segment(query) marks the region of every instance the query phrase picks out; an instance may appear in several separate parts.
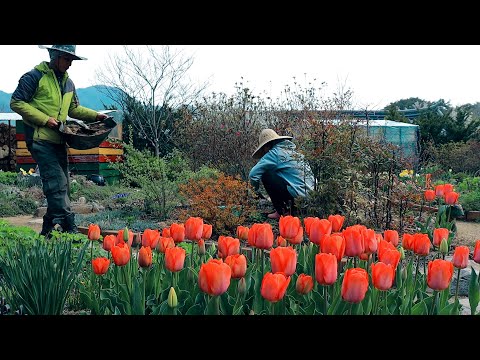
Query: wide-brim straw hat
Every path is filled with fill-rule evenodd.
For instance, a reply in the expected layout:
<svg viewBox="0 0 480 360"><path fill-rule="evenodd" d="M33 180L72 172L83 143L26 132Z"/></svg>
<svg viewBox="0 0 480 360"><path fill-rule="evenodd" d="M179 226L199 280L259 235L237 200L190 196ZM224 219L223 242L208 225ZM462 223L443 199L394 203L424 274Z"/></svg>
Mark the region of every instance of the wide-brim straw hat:
<svg viewBox="0 0 480 360"><path fill-rule="evenodd" d="M263 130L262 130L259 136L259 144L255 151L253 152L252 157L257 158L258 158L260 150L261 150L263 146L273 141L281 139L291 139L294 137L290 136L281 136L277 134L274 130L270 129L265 129Z"/></svg>
<svg viewBox="0 0 480 360"><path fill-rule="evenodd" d="M42 49L48 49L55 50L71 55L73 58L73 60L87 60L87 58L76 55L76 45L51 45L53 46L37 45Z"/></svg>

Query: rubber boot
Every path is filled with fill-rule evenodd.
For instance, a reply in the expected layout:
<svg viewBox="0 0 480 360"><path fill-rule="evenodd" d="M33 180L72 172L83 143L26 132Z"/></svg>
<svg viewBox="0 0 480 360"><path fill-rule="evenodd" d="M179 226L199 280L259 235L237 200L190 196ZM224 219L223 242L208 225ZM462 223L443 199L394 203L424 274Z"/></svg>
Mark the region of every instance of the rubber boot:
<svg viewBox="0 0 480 360"><path fill-rule="evenodd" d="M55 228L54 227L53 219L47 214L43 216L43 221L42 228L40 234L41 235L45 236L47 238L51 237L50 236L51 231Z"/></svg>
<svg viewBox="0 0 480 360"><path fill-rule="evenodd" d="M75 215L73 212L65 217L63 223L62 222L62 227L63 231L68 233L75 234L79 232L77 227L75 223Z"/></svg>

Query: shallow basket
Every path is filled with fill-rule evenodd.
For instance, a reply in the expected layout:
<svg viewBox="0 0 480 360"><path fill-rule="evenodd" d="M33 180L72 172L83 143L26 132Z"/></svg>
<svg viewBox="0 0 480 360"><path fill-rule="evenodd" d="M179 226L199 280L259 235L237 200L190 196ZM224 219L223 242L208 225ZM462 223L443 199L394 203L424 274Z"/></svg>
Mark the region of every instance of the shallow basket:
<svg viewBox="0 0 480 360"><path fill-rule="evenodd" d="M79 150L85 150L97 147L107 138L113 128L117 125L115 121L112 117L109 117L105 119L104 118L103 122L109 130L103 133L95 135L81 134L75 134L63 132L64 128L60 129L60 131L69 147Z"/></svg>

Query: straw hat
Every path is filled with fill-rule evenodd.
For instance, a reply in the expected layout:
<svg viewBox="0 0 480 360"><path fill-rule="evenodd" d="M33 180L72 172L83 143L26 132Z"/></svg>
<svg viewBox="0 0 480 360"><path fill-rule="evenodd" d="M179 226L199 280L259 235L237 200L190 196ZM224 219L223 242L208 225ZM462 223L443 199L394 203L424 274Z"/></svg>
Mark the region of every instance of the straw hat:
<svg viewBox="0 0 480 360"><path fill-rule="evenodd" d="M76 45L51 45L53 46L38 45L39 48L43 49L60 51L60 52L68 54L73 56L73 60L87 60L87 58L80 56L76 55Z"/></svg>
<svg viewBox="0 0 480 360"><path fill-rule="evenodd" d="M270 129L266 129L262 130L259 136L259 144L256 150L253 152L252 157L257 158L259 154L259 152L262 148L263 146L272 141L282 139L291 139L294 137L288 136L279 136L274 130Z"/></svg>

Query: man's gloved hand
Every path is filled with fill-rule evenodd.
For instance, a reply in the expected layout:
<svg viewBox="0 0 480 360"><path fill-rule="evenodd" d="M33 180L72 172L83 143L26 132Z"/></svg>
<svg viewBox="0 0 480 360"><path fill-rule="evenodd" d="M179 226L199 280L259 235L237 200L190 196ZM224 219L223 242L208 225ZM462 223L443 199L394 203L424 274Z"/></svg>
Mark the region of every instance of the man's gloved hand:
<svg viewBox="0 0 480 360"><path fill-rule="evenodd" d="M108 119L108 115L100 113L98 113L96 117L96 121L102 121L106 119L107 117Z"/></svg>

